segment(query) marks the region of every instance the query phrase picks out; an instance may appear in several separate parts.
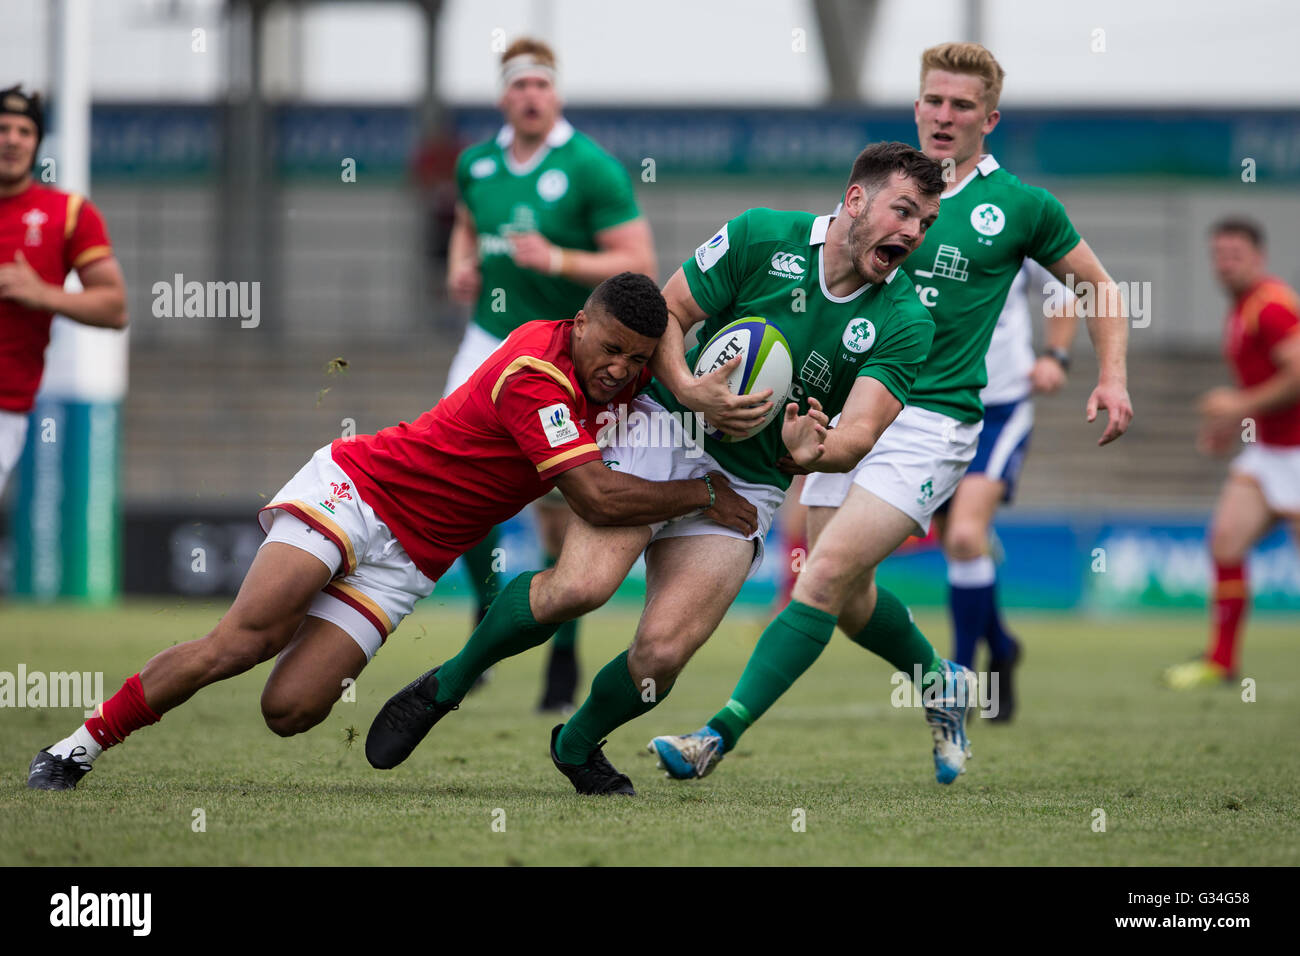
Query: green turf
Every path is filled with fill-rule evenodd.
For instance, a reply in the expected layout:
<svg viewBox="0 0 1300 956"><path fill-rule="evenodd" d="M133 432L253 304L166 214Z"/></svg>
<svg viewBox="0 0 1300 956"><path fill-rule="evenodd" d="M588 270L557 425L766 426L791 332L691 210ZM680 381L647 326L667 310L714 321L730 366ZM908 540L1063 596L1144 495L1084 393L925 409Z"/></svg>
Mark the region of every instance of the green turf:
<svg viewBox="0 0 1300 956"><path fill-rule="evenodd" d="M32 792L23 783L34 751L69 733L80 720L77 710L0 709L0 864L724 864L751 865L844 864L1300 864L1300 753L1293 742L1300 705L1300 648L1293 620L1257 618L1249 622L1243 674L1258 678L1256 703L1230 687L1176 695L1156 686L1158 670L1200 648L1206 624L1197 616L1092 621L1070 615L1012 615L1028 649L1022 673L1022 713L1010 727L974 720L970 771L950 788L934 783L927 730L918 711L890 707L889 667L838 636L819 662L704 782L677 783L664 778L641 749L652 734L696 729L726 698L764 621L736 612L697 657L661 709L614 734L605 752L637 784L637 798L578 798L548 761L549 719L533 715L543 654L538 650L498 667L492 683L442 723L404 767L383 773L369 769L362 750L366 728L383 699L432 662L450 655L464 638L468 611L432 606L409 619L358 682L356 703L340 703L322 726L291 741L275 737L261 722L257 700L270 665L210 689L104 756L75 793ZM0 607L0 671L103 670L109 694L157 649L204 633L221 608L169 601L110 609ZM631 613L610 609L586 619L579 638L585 679L625 644L634 621ZM928 612L917 621L946 644L946 623ZM1106 832L1093 832L1094 809L1106 813ZM206 832L191 829L197 808L206 812ZM793 830L797 809L805 812L806 831ZM504 811L504 832L492 829L496 810Z"/></svg>

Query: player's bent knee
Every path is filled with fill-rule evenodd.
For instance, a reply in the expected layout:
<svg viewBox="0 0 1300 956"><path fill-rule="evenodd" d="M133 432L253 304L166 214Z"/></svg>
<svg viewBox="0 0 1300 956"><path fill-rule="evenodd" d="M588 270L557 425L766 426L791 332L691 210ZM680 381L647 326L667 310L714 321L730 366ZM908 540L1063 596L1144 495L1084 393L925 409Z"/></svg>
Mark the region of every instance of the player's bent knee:
<svg viewBox="0 0 1300 956"><path fill-rule="evenodd" d="M556 577L550 582L541 597L542 607L533 609L540 619L574 619L603 606L613 594L617 587L616 583L612 585L599 580L567 580Z"/></svg>
<svg viewBox="0 0 1300 956"><path fill-rule="evenodd" d="M329 712L329 707L319 708L286 702L264 699L262 703L262 714L267 727L278 736L289 737L306 732L323 721Z"/></svg>
<svg viewBox="0 0 1300 956"><path fill-rule="evenodd" d="M950 559L959 561L972 560L984 556L988 551L989 542L986 529L978 523L954 523L949 525L943 543L945 554Z"/></svg>

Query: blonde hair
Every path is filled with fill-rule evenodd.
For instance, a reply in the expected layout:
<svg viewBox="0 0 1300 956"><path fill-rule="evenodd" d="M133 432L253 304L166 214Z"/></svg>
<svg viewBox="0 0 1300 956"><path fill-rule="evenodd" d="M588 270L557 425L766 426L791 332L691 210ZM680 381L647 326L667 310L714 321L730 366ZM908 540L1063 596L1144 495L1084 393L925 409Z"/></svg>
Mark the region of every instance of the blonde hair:
<svg viewBox="0 0 1300 956"><path fill-rule="evenodd" d="M926 75L932 69L961 74L973 75L981 79L984 85L984 103L988 112L996 110L999 102L1005 72L989 50L974 42L949 42L926 49L921 57L921 84L923 89Z"/></svg>
<svg viewBox="0 0 1300 956"><path fill-rule="evenodd" d="M554 53L550 46L539 40L526 37L522 37L513 41L501 56L501 64L503 65L512 58L522 55L531 55L541 65L548 67L552 70L556 70L556 61Z"/></svg>

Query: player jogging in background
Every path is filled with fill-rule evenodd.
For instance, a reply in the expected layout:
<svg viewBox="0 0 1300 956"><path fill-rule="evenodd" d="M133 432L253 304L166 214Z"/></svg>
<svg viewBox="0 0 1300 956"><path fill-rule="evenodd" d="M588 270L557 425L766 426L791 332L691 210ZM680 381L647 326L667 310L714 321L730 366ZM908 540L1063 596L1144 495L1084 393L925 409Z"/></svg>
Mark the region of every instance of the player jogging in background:
<svg viewBox="0 0 1300 956"><path fill-rule="evenodd" d="M1103 408L1110 419L1098 444L1106 444L1123 434L1133 414L1126 386L1127 324L1115 285L1069 221L1062 204L1045 190L1023 184L984 152L984 138L995 129L1004 72L989 51L976 43L948 43L924 51L921 62L921 91L914 108L921 151L945 166L951 184L942 196L940 217L909 261L919 294L936 321L935 340L904 409L862 462L849 475L813 474L806 479L801 501L809 507L808 538L811 549L790 603L765 630L728 702L699 732L657 737L650 744L671 777L704 777L741 736L820 655L837 625L846 635L908 675L922 674L923 712L931 731L936 779L946 785L964 771L969 748L964 719L974 703L970 670L940 658L899 598L875 582L875 567L910 536L927 534L932 514L953 492L975 454L984 411L978 395L986 383L985 356L1002 306L1025 257L1037 260L1065 284L1095 289L1098 308L1088 325L1099 360L1099 381L1086 404L1088 422Z"/></svg>
<svg viewBox="0 0 1300 956"><path fill-rule="evenodd" d="M24 93L19 86L0 91L0 493L23 450L30 411L43 374L45 353L54 314L61 314L83 325L122 329L127 323L124 280L99 211L81 195L59 191L34 182L33 171L44 130L44 110L39 95ZM64 292L64 280L75 270L84 290L80 292Z"/></svg>
<svg viewBox="0 0 1300 956"><path fill-rule="evenodd" d="M642 525L701 510L721 524L747 534L755 528L756 510L732 491L721 474L654 483L606 469L589 427L606 403L628 400L648 378L645 369L668 320L664 301L652 280L628 272L601 283L574 320L528 322L509 337L460 388L412 423L401 423L369 436L337 440L319 450L258 515L267 535L230 609L208 636L162 650L68 738L40 750L29 768L28 787L71 790L101 753L213 683L236 675L279 655L260 700L266 724L281 737L304 732L324 719L340 694L449 566L494 526L557 485L581 517L593 524Z"/></svg>
<svg viewBox="0 0 1300 956"><path fill-rule="evenodd" d="M1034 427L1033 393L1052 393L1065 385L1070 349L1077 327L1073 295L1038 263L1026 259L1012 284L994 330L985 361L987 381L979 396L985 415L975 455L951 498L936 511L935 519L948 567L949 605L954 637L953 661L973 669L977 644L984 639L989 649L988 672L997 675L997 709L991 720L1008 721L1015 710L1014 669L1022 654L1019 642L1005 629L998 605L991 528L999 505L1012 500ZM1036 305L1044 293L1043 310L1048 316L1045 349L1035 360L1030 300Z"/></svg>
<svg viewBox="0 0 1300 956"><path fill-rule="evenodd" d="M1201 398L1199 448L1205 454L1224 454L1240 440L1249 442L1230 464L1229 475L1220 494L1210 529L1210 548L1215 572L1211 640L1203 657L1168 669L1164 679L1171 688L1182 689L1237 680L1239 636L1250 599L1244 564L1251 548L1283 520L1289 524L1294 540L1300 545L1300 302L1295 291L1267 272L1264 233L1259 225L1245 218L1224 219L1212 228L1212 257L1216 277L1233 302L1225 325L1224 351L1238 384L1209 391Z"/></svg>
<svg viewBox="0 0 1300 956"><path fill-rule="evenodd" d="M905 143L877 143L862 151L852 167L840 216L752 208L723 225L671 278L664 291L672 319L653 361L656 380L632 405L650 424L646 440L615 435L605 449L605 462L614 470L657 479L685 477L718 467L758 510L757 528L745 535L703 514L636 528L595 528L575 518L553 571L519 576L509 583L460 653L400 691L380 710L367 737L367 757L376 768L392 768L408 756L438 720L457 705L480 672L498 661L544 642L560 623L601 606L645 552L647 600L630 646L596 674L587 699L567 723L552 729L551 760L581 794L634 794L632 783L603 757L604 736L650 710L666 697L695 651L710 637L763 556L763 539L791 480L779 463L787 455L807 469L852 469L901 410L934 335L934 325L900 263L918 244L936 214L943 181L939 165ZM790 404L758 433L739 441L721 441L706 432L702 446L690 447L678 426L664 442L662 424L683 426L696 412L729 435L745 435L771 409L770 390L740 397L729 392L725 380L744 355L697 379L692 372L704 346L725 324L755 315L781 330L791 350L793 374ZM701 321L700 345L686 354L683 334ZM841 426L827 435L826 414L842 411Z"/></svg>
<svg viewBox="0 0 1300 956"><path fill-rule="evenodd" d="M448 288L454 300L473 304L472 318L450 368L445 394L460 386L511 331L526 321L571 318L600 281L627 270L657 278L651 230L638 211L629 177L619 163L562 117L554 54L545 43L522 37L501 54L502 110L506 122L494 139L466 148L457 161L456 178L459 194L448 259ZM553 641L540 710L560 710L572 705L577 679L576 622L560 630ZM477 594L480 620L498 589L493 553L499 538L496 529L464 557L468 575ZM557 491L537 501L539 533L548 562L552 564L571 514Z"/></svg>

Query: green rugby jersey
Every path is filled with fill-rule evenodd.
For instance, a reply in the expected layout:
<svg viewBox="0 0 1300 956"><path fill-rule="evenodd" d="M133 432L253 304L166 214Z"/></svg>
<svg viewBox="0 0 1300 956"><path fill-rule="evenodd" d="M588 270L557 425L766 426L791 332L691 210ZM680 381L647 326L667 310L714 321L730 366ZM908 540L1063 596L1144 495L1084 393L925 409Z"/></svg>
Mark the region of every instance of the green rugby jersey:
<svg viewBox="0 0 1300 956"><path fill-rule="evenodd" d="M1070 252L1081 241L1059 200L1043 189L1029 186L999 167L992 155L985 156L968 178L942 195L939 216L928 230L923 242L905 263L916 284L916 291L936 322L936 329L929 357L912 386L910 403L970 424L984 417L979 393L987 381L985 359L994 329L1009 290L1025 257L1047 266Z"/></svg>
<svg viewBox="0 0 1300 956"><path fill-rule="evenodd" d="M595 233L639 217L630 179L621 165L592 140L561 118L536 154L522 167L509 157L513 131L508 125L493 139L467 148L458 159L456 173L460 196L472 216L477 233L482 285L472 320L500 339L525 322L541 319L569 319L583 306L591 289L572 280L518 267L511 258L508 237L512 232L536 231L561 248L596 251Z"/></svg>
<svg viewBox="0 0 1300 956"><path fill-rule="evenodd" d="M701 347L724 325L737 319L758 315L779 328L790 345L795 375L789 400L798 400L802 412L807 410L807 397L816 397L830 417L839 413L858 376L875 377L904 405L930 346L935 326L906 273L896 269L883 284L865 284L848 296L835 298L827 292L823 275L822 251L831 217L758 208L749 210L727 223L682 265L695 302L709 315L699 335L699 344L686 355L692 370ZM743 479L786 489L791 481L775 464L787 451L781 438L782 414L757 435L739 442L724 442L705 436L705 450L730 472ZM648 388L653 398L672 411L687 411L661 382L655 381Z"/></svg>

